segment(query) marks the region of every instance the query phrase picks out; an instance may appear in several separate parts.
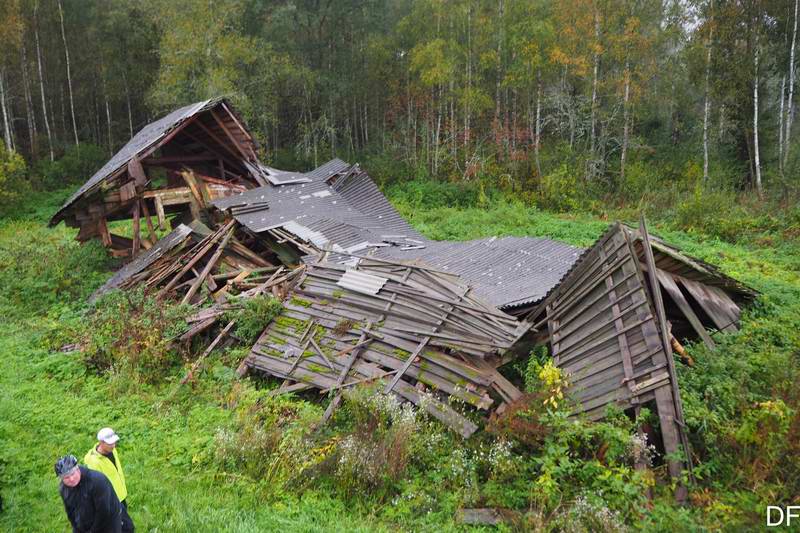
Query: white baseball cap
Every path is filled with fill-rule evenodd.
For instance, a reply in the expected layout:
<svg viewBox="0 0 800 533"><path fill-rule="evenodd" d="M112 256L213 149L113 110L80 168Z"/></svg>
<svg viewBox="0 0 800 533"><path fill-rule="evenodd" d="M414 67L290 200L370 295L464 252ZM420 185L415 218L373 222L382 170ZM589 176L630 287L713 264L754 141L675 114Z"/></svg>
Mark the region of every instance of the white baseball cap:
<svg viewBox="0 0 800 533"><path fill-rule="evenodd" d="M107 427L100 430L97 435L97 439L107 444L114 444L119 440L119 436L115 433L113 429Z"/></svg>

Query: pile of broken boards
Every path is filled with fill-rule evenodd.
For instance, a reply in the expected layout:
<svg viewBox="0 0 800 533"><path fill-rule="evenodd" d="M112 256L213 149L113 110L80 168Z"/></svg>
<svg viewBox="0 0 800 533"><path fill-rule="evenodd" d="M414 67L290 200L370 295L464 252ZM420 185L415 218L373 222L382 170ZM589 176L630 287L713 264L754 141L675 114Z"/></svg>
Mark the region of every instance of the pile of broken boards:
<svg viewBox="0 0 800 533"><path fill-rule="evenodd" d="M393 393L423 408L466 438L477 430L477 425L429 391L435 391L481 410L490 410L518 398L522 393L495 370L503 356L527 330L529 325L497 310L473 295L471 288L455 276L427 268L364 258L356 268L325 262L310 263L285 304L283 316L269 325L255 345L247 361L248 366L294 382L287 390L296 390L314 387L336 394L324 416L325 421L340 402L342 389L358 384L380 379L384 381L383 394Z"/></svg>
<svg viewBox="0 0 800 533"><path fill-rule="evenodd" d="M451 405L452 399L486 412L503 410L508 403L520 397L522 393L495 369L509 360L504 357L530 326L482 301L458 276L429 268L378 259L362 259L357 267L307 258L307 264L294 268L270 264L241 244L236 220L227 220L213 231L198 221L180 226L125 266L92 296L93 300L112 289L142 287L157 298L169 298L199 308L187 320L189 327L178 340L186 342L213 328L226 313L240 305L243 299L269 293L284 301L284 311L260 336L240 370L255 369L285 380L278 393L317 388L323 393L335 392L324 419L328 419L340 402L344 388L383 379L386 393L392 393L422 408L466 438L479 427ZM232 330L230 321L214 339L201 357L206 356Z"/></svg>

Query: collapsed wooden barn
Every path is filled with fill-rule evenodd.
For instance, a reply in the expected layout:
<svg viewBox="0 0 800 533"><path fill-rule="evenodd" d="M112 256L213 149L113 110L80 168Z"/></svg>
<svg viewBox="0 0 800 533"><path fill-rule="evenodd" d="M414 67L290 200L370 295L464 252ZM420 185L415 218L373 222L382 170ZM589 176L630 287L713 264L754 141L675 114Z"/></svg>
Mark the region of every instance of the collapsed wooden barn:
<svg viewBox="0 0 800 533"><path fill-rule="evenodd" d="M51 220L80 227L78 239L99 238L117 254L133 258L97 292L142 286L156 297L170 297L197 307L182 341L210 331L213 340L200 359L221 343L234 324L220 322L237 300L269 292L284 301L283 314L266 327L240 368L283 379L277 393L315 388L331 396L327 419L346 388L379 379L385 392L415 403L467 438L479 426L450 405L452 398L485 414L501 413L523 394L498 369L527 354L534 345L547 345L555 363L567 374L576 415L600 420L610 404L634 411L646 404L653 405L660 418L665 451L688 450L673 355L684 340L698 338L713 347L712 331L736 330L742 308L757 294L714 268L649 235L643 222L638 229L615 223L586 251L554 240L523 237L488 238L461 242L435 241L422 236L401 217L361 167L335 159L308 173L279 171L260 164L251 135L227 102L212 100L185 107L146 127L66 202ZM133 220L133 239L127 240L108 234L108 221ZM159 240L155 237L169 219L174 230ZM677 477L683 465L673 460L669 472ZM140 236L142 221L149 235Z"/></svg>

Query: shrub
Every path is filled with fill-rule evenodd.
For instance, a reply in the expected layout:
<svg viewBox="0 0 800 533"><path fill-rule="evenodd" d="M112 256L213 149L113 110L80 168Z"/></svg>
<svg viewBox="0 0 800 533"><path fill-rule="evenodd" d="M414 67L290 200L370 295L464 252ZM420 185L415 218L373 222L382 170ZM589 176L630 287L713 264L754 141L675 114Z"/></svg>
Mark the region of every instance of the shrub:
<svg viewBox="0 0 800 533"><path fill-rule="evenodd" d="M419 411L409 403L403 403L394 395L386 395L379 393L375 386L361 386L345 393L345 403L338 418L346 418L351 429L343 434L323 468L332 477L337 489L346 497L353 497L369 491L379 502L397 491L399 483L405 476L422 418Z"/></svg>
<svg viewBox="0 0 800 533"><path fill-rule="evenodd" d="M34 172L39 181L40 187L53 188L60 188L66 185L83 183L91 177L109 158L108 154L102 147L92 144L84 143L79 145L74 145L67 148L63 156L56 161L40 160L35 167Z"/></svg>
<svg viewBox="0 0 800 533"><path fill-rule="evenodd" d="M282 303L277 299L270 295L261 295L250 298L237 299L237 303L242 307L236 310L228 312L225 316L226 320L236 320L236 336L241 339L243 343L251 344L256 341L258 337L272 320L282 312L283 308Z"/></svg>
<svg viewBox="0 0 800 533"><path fill-rule="evenodd" d="M582 192L584 185L581 181L581 178L576 176L565 164L561 164L556 170L542 177L539 205L544 209L560 212L578 210L584 205L584 196Z"/></svg>
<svg viewBox="0 0 800 533"><path fill-rule="evenodd" d="M190 310L185 306L155 299L141 289L127 291L113 291L100 299L96 306L77 327L85 359L90 366L102 370L115 370L127 373L131 372L134 377L145 382L155 382L164 378L165 371L181 361L173 341L186 327L185 317Z"/></svg>
<svg viewBox="0 0 800 533"><path fill-rule="evenodd" d="M26 188L27 166L25 161L21 155L16 152L7 150L0 144L0 207L8 206L10 202L19 196L20 192Z"/></svg>
<svg viewBox="0 0 800 533"><path fill-rule="evenodd" d="M268 396L268 391L259 391L238 383L231 393L230 399L235 405L236 416L232 426L219 428L215 436L215 462L223 472L246 476L262 485L266 495L277 496L286 487L293 483L301 483L305 478L306 469L325 457L325 449L313 449L313 442L309 437L319 414L317 409L304 402L295 401L286 396Z"/></svg>

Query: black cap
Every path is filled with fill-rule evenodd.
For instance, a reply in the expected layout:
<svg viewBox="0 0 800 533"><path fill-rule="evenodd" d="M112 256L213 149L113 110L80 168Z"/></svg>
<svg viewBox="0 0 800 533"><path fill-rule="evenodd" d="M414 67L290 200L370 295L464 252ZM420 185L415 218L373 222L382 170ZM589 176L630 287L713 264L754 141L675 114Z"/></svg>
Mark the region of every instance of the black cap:
<svg viewBox="0 0 800 533"><path fill-rule="evenodd" d="M62 477L63 475L67 474L78 465L77 458L73 455L66 455L59 458L56 462L54 466L55 473L58 477Z"/></svg>

